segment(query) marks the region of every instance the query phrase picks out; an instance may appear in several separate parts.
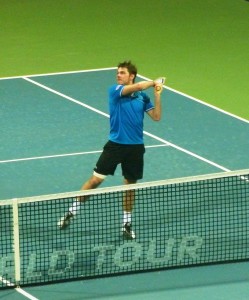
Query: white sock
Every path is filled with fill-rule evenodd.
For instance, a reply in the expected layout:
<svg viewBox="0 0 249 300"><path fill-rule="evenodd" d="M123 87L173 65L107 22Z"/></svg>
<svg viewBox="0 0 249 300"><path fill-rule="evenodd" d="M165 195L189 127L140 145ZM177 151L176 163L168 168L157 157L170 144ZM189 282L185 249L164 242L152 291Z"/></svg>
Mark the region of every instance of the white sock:
<svg viewBox="0 0 249 300"><path fill-rule="evenodd" d="M82 202L76 201L72 203L74 204L69 208L69 212L70 212L75 216L76 215L78 210L80 209L81 203Z"/></svg>
<svg viewBox="0 0 249 300"><path fill-rule="evenodd" d="M126 223L131 223L131 214L132 216L131 212L128 212L124 211L123 217L123 221L124 225Z"/></svg>

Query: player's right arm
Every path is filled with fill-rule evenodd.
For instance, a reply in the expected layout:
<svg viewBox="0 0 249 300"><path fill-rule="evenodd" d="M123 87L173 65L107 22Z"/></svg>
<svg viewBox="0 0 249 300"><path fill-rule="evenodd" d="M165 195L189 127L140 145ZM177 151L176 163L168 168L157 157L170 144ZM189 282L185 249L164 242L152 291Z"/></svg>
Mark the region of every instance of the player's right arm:
<svg viewBox="0 0 249 300"><path fill-rule="evenodd" d="M154 87L158 85L163 85L165 81L165 77L160 77L153 81L140 81L140 82L127 85L125 85L122 91L122 95L124 96L125 95L131 94L137 91L140 91L145 90L151 87Z"/></svg>
<svg viewBox="0 0 249 300"><path fill-rule="evenodd" d="M126 85L125 85L122 91L122 95L124 96L125 95L131 94L137 91L141 91L155 86L155 82L153 81L142 81L137 83Z"/></svg>

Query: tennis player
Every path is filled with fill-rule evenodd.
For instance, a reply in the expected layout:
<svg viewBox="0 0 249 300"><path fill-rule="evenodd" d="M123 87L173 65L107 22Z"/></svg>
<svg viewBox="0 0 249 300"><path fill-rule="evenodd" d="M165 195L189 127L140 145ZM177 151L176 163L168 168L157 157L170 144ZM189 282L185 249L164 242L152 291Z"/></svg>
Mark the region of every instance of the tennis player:
<svg viewBox="0 0 249 300"><path fill-rule="evenodd" d="M125 61L118 65L116 78L117 82L109 88L110 133L108 142L104 146L103 151L98 160L92 176L83 185L81 190L87 190L97 188L104 180L109 175L114 175L117 165L121 163L122 174L124 178L124 184L133 184L143 177L144 157L145 150L143 138L143 121L145 112L155 121L159 121L161 117L161 99L162 86L165 80L164 76L153 81L142 81L135 83L137 72L136 66L129 61ZM135 194L134 190L130 190L125 193L123 201L123 220L122 233L126 239L135 239L135 233L132 229L131 225ZM82 196L74 202L67 213L59 220L58 225L61 229L65 229L76 215L81 206L82 202L86 201L88 197ZM142 91L150 88L154 88L154 105L151 101L148 95Z"/></svg>

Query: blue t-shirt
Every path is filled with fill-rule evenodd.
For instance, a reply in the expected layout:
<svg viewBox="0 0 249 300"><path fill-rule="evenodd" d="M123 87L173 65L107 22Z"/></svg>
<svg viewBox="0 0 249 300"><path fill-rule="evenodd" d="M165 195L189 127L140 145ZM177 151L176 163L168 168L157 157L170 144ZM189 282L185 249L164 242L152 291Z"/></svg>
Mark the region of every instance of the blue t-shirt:
<svg viewBox="0 0 249 300"><path fill-rule="evenodd" d="M111 86L109 90L109 100L110 122L110 129L109 140L117 143L124 144L143 144L143 125L144 113L154 108L154 107L149 97L146 93L142 92L136 92L130 95L122 96L122 92L124 85L116 85Z"/></svg>

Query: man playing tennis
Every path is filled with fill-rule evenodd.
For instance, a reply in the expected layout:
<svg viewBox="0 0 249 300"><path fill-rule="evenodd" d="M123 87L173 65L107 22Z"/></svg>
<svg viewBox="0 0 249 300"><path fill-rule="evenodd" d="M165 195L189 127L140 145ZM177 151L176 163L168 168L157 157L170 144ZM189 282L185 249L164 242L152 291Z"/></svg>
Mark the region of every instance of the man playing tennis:
<svg viewBox="0 0 249 300"><path fill-rule="evenodd" d="M143 81L135 83L137 72L137 67L128 60L119 64L117 68L117 84L111 86L109 90L110 131L108 141L104 146L103 151L98 160L92 176L83 185L81 190L87 190L96 188L103 182L107 175L114 175L117 165L121 163L122 173L124 177L124 184L133 184L143 177L144 156L145 150L143 138L143 121L145 112L155 121L159 121L161 117L161 99L162 86L165 80L164 76L153 81ZM134 204L135 193L132 189L124 193L123 206L123 212L124 210L122 232L125 238L131 239L135 239L135 234L131 226L132 212ZM69 224L80 208L82 202L86 201L88 197L82 196L74 202L67 213L59 220L58 225L61 229L65 229ZM142 91L152 87L154 88L154 106L148 95Z"/></svg>

